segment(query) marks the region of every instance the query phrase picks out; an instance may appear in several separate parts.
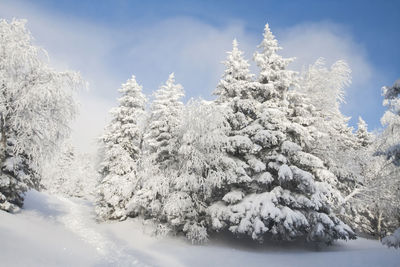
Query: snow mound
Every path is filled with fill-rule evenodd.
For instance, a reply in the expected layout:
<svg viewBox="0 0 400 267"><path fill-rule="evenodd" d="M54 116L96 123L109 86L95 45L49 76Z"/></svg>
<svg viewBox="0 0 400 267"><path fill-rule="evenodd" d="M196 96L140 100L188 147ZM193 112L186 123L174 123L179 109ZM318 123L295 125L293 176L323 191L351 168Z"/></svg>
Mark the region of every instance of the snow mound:
<svg viewBox="0 0 400 267"><path fill-rule="evenodd" d="M399 248L400 246L400 228L398 228L392 235L385 237L382 241L383 244L389 247Z"/></svg>

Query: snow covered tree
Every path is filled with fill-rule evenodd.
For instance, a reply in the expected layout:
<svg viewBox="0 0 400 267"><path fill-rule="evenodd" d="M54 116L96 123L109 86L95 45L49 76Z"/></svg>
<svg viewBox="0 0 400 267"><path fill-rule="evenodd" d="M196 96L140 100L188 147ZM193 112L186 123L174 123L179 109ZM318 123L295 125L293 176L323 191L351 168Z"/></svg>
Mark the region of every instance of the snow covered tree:
<svg viewBox="0 0 400 267"><path fill-rule="evenodd" d="M321 158L328 167L337 177L339 182L338 187L345 196L351 193L358 183L362 182L362 163L359 156L359 150L361 146L359 139L353 133L353 129L348 126L348 118L343 115L340 110L340 104L344 102L345 88L351 83L350 68L345 62L340 60L336 62L329 68L325 67L325 59L319 58L315 63L302 73L295 91L304 95L304 99L316 109L312 113L313 118L311 124L315 129L313 136L315 141L309 144L309 151Z"/></svg>
<svg viewBox="0 0 400 267"><path fill-rule="evenodd" d="M182 118L182 123L178 132L179 147L178 154L179 161L177 170L172 177L170 185L170 193L166 199L162 210L162 214L169 228L176 232L182 232L186 234L187 238L193 242L203 242L207 240L207 219L206 210L212 198L213 189L219 187L222 180L226 179L228 171L224 164L225 156L223 152L223 148L225 144L225 129L223 113L220 109L211 102L197 101L191 101L185 108Z"/></svg>
<svg viewBox="0 0 400 267"><path fill-rule="evenodd" d="M301 75L296 91L304 95L303 99L306 99L315 109L312 113L313 118L311 123L315 128L315 133L313 134L315 141L310 144L309 150L322 159L331 171L336 175L343 186L342 192L346 191L351 191L354 181L360 181L361 169L357 155L359 147L357 138L353 133L353 129L348 126L348 118L343 115L340 110L340 104L344 102L345 89L351 82L350 69L344 61L336 61L330 68L326 68L324 59L320 58L305 71Z"/></svg>
<svg viewBox="0 0 400 267"><path fill-rule="evenodd" d="M389 87L382 87L382 93L384 97L383 105L388 107L388 109L383 116L381 120L382 124L386 127L384 132L382 136L382 143L380 147L381 153L385 155L387 159L397 166L400 166L400 135L399 131L400 125L400 79L395 82L393 86Z"/></svg>
<svg viewBox="0 0 400 267"><path fill-rule="evenodd" d="M231 52L228 52L228 56L227 61L223 62L226 67L223 77L219 83L216 90L215 89L214 94L218 96L218 101L223 102L227 101L232 98L246 98L248 94L252 92L249 89L250 82L252 81L254 75L250 73L249 67L249 63L242 57L243 52L238 49L238 43L236 39L234 39L232 44L233 48Z"/></svg>
<svg viewBox="0 0 400 267"><path fill-rule="evenodd" d="M368 132L366 123L360 118L357 132L353 134L353 128L348 125L348 118L341 113L340 104L344 102L345 88L351 84L351 70L345 62L340 60L336 62L328 69L325 65L325 60L321 58L302 72L298 85L295 89L297 93L302 94L302 102L306 101L314 107L310 124L314 129L312 134L314 141L308 145L308 151L321 158L330 171L335 174L337 180L331 184L340 191L343 197L333 204L343 220L358 232L370 234L375 233L374 221L376 216L373 205L367 205L374 190L375 186L372 185L373 175L378 164L374 159L372 143L374 136Z"/></svg>
<svg viewBox="0 0 400 267"><path fill-rule="evenodd" d="M367 147L372 144L374 138L372 134L368 131L368 126L366 122L360 116L359 118L358 125L356 133L357 139L358 137L359 142L363 147Z"/></svg>
<svg viewBox="0 0 400 267"><path fill-rule="evenodd" d="M165 164L169 164L168 160L172 160L177 151L175 147L176 141L176 129L178 128L182 111L184 106L181 99L184 95L183 88L180 84L175 84L175 80L174 73L171 73L166 83L159 88L154 94L154 99L151 106L151 114L150 114L148 130L145 134L145 143L149 152L148 153L152 155L158 164L166 166Z"/></svg>
<svg viewBox="0 0 400 267"><path fill-rule="evenodd" d="M43 174L42 183L46 189L50 192L54 194L61 194L70 190L70 186L67 184L71 184L74 179L71 175L72 171L74 167L75 155L75 150L73 146L68 143L66 143L62 148L55 160L45 169Z"/></svg>
<svg viewBox="0 0 400 267"><path fill-rule="evenodd" d="M356 134L360 143L360 147L357 152L364 160L362 161L363 177L361 185L354 188L352 192L345 198L350 199L350 207L352 212L349 215L354 227L358 230L363 232L380 238L395 230L400 224L400 212L399 208L400 204L400 189L399 168L396 164L395 158L389 151L394 151L387 148L396 146L396 131L389 124L385 130L377 137L371 136L367 131L365 122L360 119L359 128ZM393 106L383 116L382 122L385 126L386 118L396 119L393 112ZM385 87L382 90L385 97L384 105L390 105L386 97L388 92L392 89ZM396 94L389 93L391 99L395 105ZM400 143L400 138L397 137L397 143Z"/></svg>
<svg viewBox="0 0 400 267"><path fill-rule="evenodd" d="M121 219L126 217L126 203L130 198L137 182L136 169L136 165L141 153L141 149L145 111L146 98L142 91L142 86L138 85L134 76L121 86L123 87L118 91L123 95L118 99L119 106L111 110L112 119L106 130L106 133L102 136L101 141L104 147L103 151L104 155L100 170L101 177L101 181L98 189L99 193L99 197L97 209L99 216L105 219Z"/></svg>
<svg viewBox="0 0 400 267"><path fill-rule="evenodd" d="M0 132L1 136L0 149L0 209L8 211L14 211L23 205L23 194L30 188L38 189L40 182L40 173L43 160L50 157L63 139L70 134L69 122L75 117L76 111L74 92L85 85L78 74L74 72L59 72L49 67L46 58L46 51L32 44L32 36L26 28L24 20L13 20L9 22L0 19Z"/></svg>
<svg viewBox="0 0 400 267"><path fill-rule="evenodd" d="M67 197L76 197L88 199L93 199L95 194L95 187L97 184L98 174L95 166L95 161L92 155L77 153L72 145L68 142L65 142L60 151L55 155L54 159L48 162L43 169L43 176L41 182L45 190L53 194L61 195Z"/></svg>
<svg viewBox="0 0 400 267"><path fill-rule="evenodd" d="M325 58L319 58L315 63L309 66L307 70L302 71L299 81L299 86L295 88L300 92L306 94L315 108L320 112L326 116L343 116L340 111L340 104L345 101L345 88L351 84L351 70L346 62L342 60L337 61L329 68L326 67Z"/></svg>
<svg viewBox="0 0 400 267"><path fill-rule="evenodd" d="M289 88L295 84L295 72L285 69L292 59L285 59L276 53L280 48L267 23L265 29L264 38L260 46L261 51L255 53L254 59L260 68L260 75L257 82L252 82L248 77L241 76L237 79L226 80L228 70L224 75L222 85L233 83L228 87L233 88L238 85L238 80L245 85L240 88L248 93L238 96L220 98L216 101L231 109L227 116L227 121L230 127L226 150L229 156L226 164L231 166L231 174L221 182L221 186L214 191L214 200L207 212L210 217L211 228L216 231L227 229L237 235L248 235L257 240L261 240L266 236L286 240L305 238L310 241L321 241L329 243L336 239L354 238L353 231L331 212L330 201L337 193L329 182L337 178L324 167L323 161L314 155L304 151L305 145L311 138L311 130L303 122L302 114L297 114L295 108L287 101Z"/></svg>
<svg viewBox="0 0 400 267"><path fill-rule="evenodd" d="M159 88L154 94L154 99L151 105L151 111L147 123L143 145L144 149L143 158L139 163L138 179L141 181L138 188L129 204L129 210L130 216L142 215L146 217L158 218L162 209L162 204L169 193L171 178L177 170L177 165L178 161L177 156L179 146L178 141L177 132L180 126L181 117L184 106L181 99L184 95L183 88L180 84L175 84L174 74L171 73L166 83Z"/></svg>
<svg viewBox="0 0 400 267"><path fill-rule="evenodd" d="M260 70L258 80L262 86L261 90L256 90L255 93L261 95L255 95L255 98L263 101L266 99L273 97L279 97L285 100L287 89L295 83L294 77L296 73L285 68L295 59L293 58L284 58L276 53L282 49L278 44L278 42L270 29L268 24L266 24L263 36L264 38L258 47L261 51L255 52L253 58Z"/></svg>
<svg viewBox="0 0 400 267"><path fill-rule="evenodd" d="M386 232L390 232L400 226L400 156L400 136L399 132L400 122L400 80L397 80L392 87L382 87L382 93L384 97L383 105L388 107L381 120L382 124L386 127L377 141L377 147L375 155L381 160L381 164L372 182L376 189L373 195L375 198L375 205L378 214L377 219L377 234L381 237L386 235ZM388 244L396 238L396 232L392 237L385 239Z"/></svg>

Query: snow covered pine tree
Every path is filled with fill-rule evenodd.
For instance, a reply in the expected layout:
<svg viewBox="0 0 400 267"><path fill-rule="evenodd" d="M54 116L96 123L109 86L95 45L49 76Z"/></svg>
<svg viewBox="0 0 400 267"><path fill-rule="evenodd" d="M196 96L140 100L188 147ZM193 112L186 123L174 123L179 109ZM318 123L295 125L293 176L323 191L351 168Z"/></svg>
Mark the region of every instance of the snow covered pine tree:
<svg viewBox="0 0 400 267"><path fill-rule="evenodd" d="M180 121L184 105L180 99L184 96L183 87L179 84L175 84L175 80L174 73L171 73L166 83L159 88L154 94L155 97L151 105L151 113L149 117L144 135L143 152L144 157L140 164L138 178L141 182L138 189L133 196L128 205L128 211L131 216L143 215L145 217L150 217L160 221L164 201L169 194L171 178L176 171L178 162L177 158L178 148L178 130L180 126Z"/></svg>
<svg viewBox="0 0 400 267"><path fill-rule="evenodd" d="M136 168L137 162L140 157L141 150L143 122L145 111L146 98L142 91L142 86L138 85L134 76L121 86L123 87L119 91L123 95L118 99L119 106L111 110L112 119L101 139L103 146L104 157L100 168L101 180L98 188L99 200L98 198L97 212L100 217L104 219L122 219L126 217L126 203L132 195L137 181Z"/></svg>
<svg viewBox="0 0 400 267"><path fill-rule="evenodd" d="M397 223L397 227L399 227L400 219L400 131L399 133L400 125L400 78L390 87L383 87L382 91L384 98L383 104L388 107L381 120L382 124L387 126L386 127L380 138L380 144L377 154L385 157L386 159L384 175L381 175L381 179L385 189L389 191L389 197L385 196L379 200L383 202L384 208L387 215L390 219ZM398 228L391 236L385 237L382 241L385 245L397 248L400 247L400 228Z"/></svg>
<svg viewBox="0 0 400 267"><path fill-rule="evenodd" d="M166 227L174 233L183 232L192 243L201 243L207 240L207 208L212 196L213 189L219 186L220 182L227 174L223 164L224 155L223 150L224 141L226 136L222 113L212 102L200 101L190 101L186 106L181 117L182 121L178 130L179 149L177 156L179 160L175 171L171 173L170 190L163 205L161 222L165 222Z"/></svg>
<svg viewBox="0 0 400 267"><path fill-rule="evenodd" d="M30 188L38 189L40 182L40 174L43 160L50 157L63 139L67 138L70 132L69 123L75 116L76 110L74 92L85 85L78 74L74 72L58 72L50 68L45 60L46 52L38 47L32 45L32 36L26 28L24 20L13 20L9 22L0 19L0 132L1 136L0 149L0 209L13 212L23 205L23 194Z"/></svg>
<svg viewBox="0 0 400 267"><path fill-rule="evenodd" d="M306 142L311 138L309 128L301 123L301 114L296 114L287 99L289 88L294 82L295 73L285 69L292 59L284 59L276 53L280 48L267 23L265 28L264 39L260 45L261 51L255 53L254 58L261 71L258 81L252 81L247 62L241 58L236 43L226 62L227 68L216 92L220 104L229 107L231 111L228 115L228 122L231 127L231 131L228 137L227 151L230 157L230 164L234 169L232 175L226 179L215 193L219 199L208 208L213 230L227 229L237 235L250 235L253 239L260 240L269 235L276 239L291 240L298 238L305 238L310 241L319 241L330 243L336 239L355 238L352 230L332 213L329 205L330 199L337 193L326 181L334 175L326 169L323 163L318 157L303 151Z"/></svg>

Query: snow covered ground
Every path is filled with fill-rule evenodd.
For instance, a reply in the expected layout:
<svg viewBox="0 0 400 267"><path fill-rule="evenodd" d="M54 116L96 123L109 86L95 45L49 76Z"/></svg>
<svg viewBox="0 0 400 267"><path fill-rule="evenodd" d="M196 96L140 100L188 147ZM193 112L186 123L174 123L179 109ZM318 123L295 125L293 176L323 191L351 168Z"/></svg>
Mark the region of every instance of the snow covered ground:
<svg viewBox="0 0 400 267"><path fill-rule="evenodd" d="M192 245L182 238L157 238L150 235L150 227L145 225L140 220L130 220L119 222L96 224L91 203L77 199L73 200L34 191L30 191L27 195L24 208L19 214L13 215L0 211L0 266L7 266L325 266L400 266L400 250L386 248L376 241L363 239L349 242L338 242L330 247L317 247L310 245L269 243L260 245L244 240L235 240L225 237L216 237L205 245L199 246Z"/></svg>

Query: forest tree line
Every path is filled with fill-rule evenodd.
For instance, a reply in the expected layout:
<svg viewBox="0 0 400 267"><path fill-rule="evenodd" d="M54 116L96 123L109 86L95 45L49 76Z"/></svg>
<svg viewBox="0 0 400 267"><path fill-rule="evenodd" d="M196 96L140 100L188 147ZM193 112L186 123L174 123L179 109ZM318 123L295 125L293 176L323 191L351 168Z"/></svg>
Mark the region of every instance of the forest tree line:
<svg viewBox="0 0 400 267"><path fill-rule="evenodd" d="M337 239L354 239L357 233L381 238L394 232L400 225L400 191L399 166L400 162L399 109L400 82L382 88L383 104L388 108L382 118L383 131L371 134L361 116L356 130L349 126L349 118L341 113L340 104L345 100L345 91L351 82L351 70L345 61L340 60L327 67L322 57L299 73L287 67L294 59L280 57L278 43L267 23L261 42L253 56L253 60L258 67L258 75L252 74L236 39L224 63L225 71L214 92L215 98L212 102L195 98L183 104L184 90L172 74L149 100L134 76L121 86L118 106L111 110L112 119L100 139L99 166L95 171L94 159L80 160L71 147L63 145L70 133L69 122L76 116L75 92L86 85L78 74L73 72L58 72L48 66L45 51L33 45L30 33L26 30L24 21L14 20L9 23L3 19L0 23L1 140L0 208L13 213L23 206L23 193L31 188L80 197L94 196L98 217L103 220L122 220L128 217L139 217L153 221L159 234L183 234L194 243L204 243L213 232L228 231L237 236L248 236L258 241L268 238L283 240L301 239L329 243ZM393 237L384 241L390 245L397 246ZM54 163L52 168L44 167L51 157Z"/></svg>

